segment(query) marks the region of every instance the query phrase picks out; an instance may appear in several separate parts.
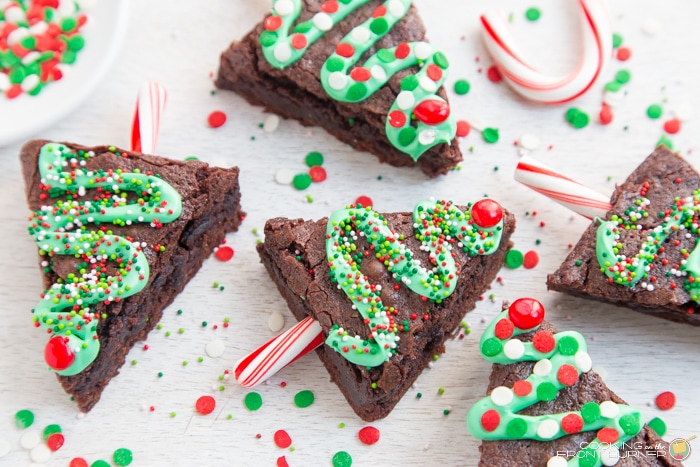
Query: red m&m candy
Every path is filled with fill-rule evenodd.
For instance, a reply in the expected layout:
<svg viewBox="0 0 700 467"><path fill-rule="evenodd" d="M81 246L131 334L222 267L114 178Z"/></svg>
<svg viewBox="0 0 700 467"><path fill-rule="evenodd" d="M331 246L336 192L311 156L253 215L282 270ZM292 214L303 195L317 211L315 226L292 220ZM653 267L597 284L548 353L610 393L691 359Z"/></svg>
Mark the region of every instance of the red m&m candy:
<svg viewBox="0 0 700 467"><path fill-rule="evenodd" d="M503 209L499 203L494 200L489 198L485 198L476 202L471 209L471 214L472 218L477 225L478 226L484 228L489 228L498 224L503 219Z"/></svg>
<svg viewBox="0 0 700 467"><path fill-rule="evenodd" d="M45 360L49 367L58 371L64 370L70 366L75 360L75 355L68 345L68 338L57 336L55 336L48 341L45 347L44 354Z"/></svg>
<svg viewBox="0 0 700 467"><path fill-rule="evenodd" d="M521 298L514 301L510 306L508 310L508 316L517 328L524 330L532 329L541 324L544 317L544 307L538 300L531 298Z"/></svg>
<svg viewBox="0 0 700 467"><path fill-rule="evenodd" d="M418 104L414 109L414 113L417 119L427 125L436 125L445 121L450 116L450 110L449 106L446 102L441 100L429 99L430 100L425 100Z"/></svg>

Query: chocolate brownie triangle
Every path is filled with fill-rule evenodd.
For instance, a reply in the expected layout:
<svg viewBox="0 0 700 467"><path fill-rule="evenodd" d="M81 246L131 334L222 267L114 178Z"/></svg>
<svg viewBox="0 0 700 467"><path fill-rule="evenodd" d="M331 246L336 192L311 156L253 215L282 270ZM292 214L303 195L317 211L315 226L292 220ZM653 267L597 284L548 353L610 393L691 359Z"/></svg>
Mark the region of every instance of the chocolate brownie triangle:
<svg viewBox="0 0 700 467"><path fill-rule="evenodd" d="M28 205L32 212L29 229L39 248L41 268L46 289L33 313L35 325L50 335L44 353L47 364L55 371L65 391L72 395L81 411L87 412L97 403L102 392L124 363L127 354L136 341L143 340L160 319L164 310L181 291L228 232L237 230L243 215L239 202L238 168L215 168L198 161L183 162L127 151L110 146L88 147L75 144L35 140L24 145L20 154Z"/></svg>
<svg viewBox="0 0 700 467"><path fill-rule="evenodd" d="M547 277L547 285L549 289L573 295L625 306L637 311L678 322L700 326L698 291L700 283L699 251L696 247L698 238L696 209L700 203L700 176L687 161L664 146L660 146L637 167L622 185L617 186L611 199L612 209L603 220L596 220L587 229L557 271Z"/></svg>
<svg viewBox="0 0 700 467"><path fill-rule="evenodd" d="M217 87L234 91L249 101L281 116L298 120L305 126L321 126L337 138L355 148L376 155L381 162L397 166L417 166L429 177L447 173L463 159L455 138L456 122L442 87L449 65L445 56L426 41L423 23L411 0L275 0L271 14L239 41L233 42L222 55L216 83Z"/></svg>
<svg viewBox="0 0 700 467"><path fill-rule="evenodd" d="M454 291L445 298L428 298L409 288L419 282L417 275L410 281L403 276L402 257L412 257L424 265L431 264L425 235L414 232L426 219L407 212L391 213L381 216L375 227L385 221L392 234L379 233L374 240L379 246L367 241L376 231L356 223L367 221L368 211L362 208L337 211L331 217L330 231L327 217L317 221L280 218L269 219L265 226L265 241L257 246L261 260L295 317L300 321L309 315L320 323L327 341L316 349L319 357L354 411L364 420L371 421L387 416L436 354L443 353L445 341L454 337L464 315L475 307L475 303L489 287L503 263L515 225L514 215L502 209L496 217L485 216L478 208L486 206L502 208L492 200L484 199L472 205L459 207L472 221L489 226L485 231L475 230L477 237L490 239L488 232L498 231L500 238L487 247L487 251L465 252L467 244L473 249L473 241L441 229L433 238L439 243L446 238L456 263ZM378 342L394 342L380 334L372 340L368 325L374 312L368 311L366 320L360 315L358 297L351 299L344 289L354 283L360 290L367 291L370 303L377 298L396 327L398 346L372 367L355 358L374 354ZM357 267L349 283L346 272L336 272L350 264ZM345 215L353 219L335 230ZM350 340L333 340L344 332ZM338 231L349 233L349 237L336 237ZM447 273L440 276L447 281Z"/></svg>
<svg viewBox="0 0 700 467"><path fill-rule="evenodd" d="M500 360L504 363L494 363L487 390L489 396L477 402L469 411L466 424L473 436L484 440L479 449L481 454L479 467L542 467L615 465L621 467L681 466L681 462L673 458L668 444L643 422L641 412L631 407L607 387L599 375L590 369L591 363L581 334L569 331L561 334L550 322L543 321L544 309L537 300L525 298L515 301L511 307L522 308L525 303L532 303L522 315L529 323L522 327L531 328L518 335L520 324L510 311L505 311L492 322L481 339L481 349L489 361ZM540 309L539 326L532 321L536 314L533 309ZM525 346L514 345L508 341L521 341ZM522 353L533 354L533 358L523 358Z"/></svg>

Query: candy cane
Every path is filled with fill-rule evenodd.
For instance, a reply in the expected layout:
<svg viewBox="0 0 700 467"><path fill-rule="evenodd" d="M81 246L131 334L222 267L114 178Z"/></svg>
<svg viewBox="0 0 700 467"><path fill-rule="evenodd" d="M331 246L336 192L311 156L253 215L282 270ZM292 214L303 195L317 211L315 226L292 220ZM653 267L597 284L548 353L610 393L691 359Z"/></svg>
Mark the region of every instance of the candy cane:
<svg viewBox="0 0 700 467"><path fill-rule="evenodd" d="M548 104L560 104L577 98L589 90L601 74L612 53L612 31L609 17L604 0L579 0L581 11L580 17L583 35L583 53L580 61L576 68L566 76L549 76L541 73L527 63L517 48L517 43L510 33L507 20L501 11L490 12L481 17L483 35L486 47L505 81L517 92L527 99Z"/></svg>
<svg viewBox="0 0 700 467"><path fill-rule="evenodd" d="M248 388L256 386L290 364L316 348L323 343L324 338L321 325L310 317L307 317L288 330L270 340L242 359L234 367L234 377L240 385Z"/></svg>
<svg viewBox="0 0 700 467"><path fill-rule="evenodd" d="M523 156L517 166L514 175L515 180L548 197L579 214L590 219L597 217L604 218L606 214L612 207L608 197L557 172L529 156Z"/></svg>
<svg viewBox="0 0 700 467"><path fill-rule="evenodd" d="M157 82L151 81L143 84L138 93L136 108L133 121L132 129L131 148L133 151L151 154L155 153L156 146L160 124L160 120L165 106L167 95L165 88Z"/></svg>

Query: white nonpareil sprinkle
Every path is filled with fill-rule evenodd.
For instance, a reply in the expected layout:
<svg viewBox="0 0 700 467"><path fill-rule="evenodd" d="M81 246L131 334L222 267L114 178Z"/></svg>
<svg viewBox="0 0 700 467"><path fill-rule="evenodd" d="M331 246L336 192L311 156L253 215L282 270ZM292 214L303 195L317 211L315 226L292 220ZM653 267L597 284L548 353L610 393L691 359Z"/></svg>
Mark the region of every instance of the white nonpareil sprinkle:
<svg viewBox="0 0 700 467"><path fill-rule="evenodd" d="M206 344L205 351L208 356L212 358L217 358L224 354L225 349L225 345L223 341L219 339L215 339Z"/></svg>
<svg viewBox="0 0 700 467"><path fill-rule="evenodd" d="M267 324L271 331L275 332L279 332L284 326L285 319L283 314L279 312L273 312L268 318Z"/></svg>
<svg viewBox="0 0 700 467"><path fill-rule="evenodd" d="M269 114L265 119L263 125L263 130L267 133L271 133L275 131L279 127L280 121L280 117L274 114Z"/></svg>
<svg viewBox="0 0 700 467"><path fill-rule="evenodd" d="M42 437L41 433L37 430L29 430L24 432L20 438L20 444L23 449L29 450L33 448L38 445L42 441Z"/></svg>
<svg viewBox="0 0 700 467"><path fill-rule="evenodd" d="M536 135L529 133L525 133L520 137L519 142L520 147L532 151L538 148L540 144L540 140Z"/></svg>
<svg viewBox="0 0 700 467"><path fill-rule="evenodd" d="M287 185L292 183L295 173L291 169L287 169L283 168L276 171L274 179L276 183L283 185Z"/></svg>
<svg viewBox="0 0 700 467"><path fill-rule="evenodd" d="M30 454L30 459L34 462L40 464L44 464L49 461L52 452L46 444L41 443L31 449Z"/></svg>

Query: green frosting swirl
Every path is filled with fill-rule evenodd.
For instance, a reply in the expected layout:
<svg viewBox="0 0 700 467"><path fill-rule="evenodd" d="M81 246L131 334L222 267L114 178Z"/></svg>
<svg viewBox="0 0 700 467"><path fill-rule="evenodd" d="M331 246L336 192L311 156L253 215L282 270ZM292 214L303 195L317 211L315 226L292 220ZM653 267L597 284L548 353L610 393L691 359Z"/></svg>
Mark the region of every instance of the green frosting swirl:
<svg viewBox="0 0 700 467"><path fill-rule="evenodd" d="M42 299L33 311L35 325L43 329L53 337L61 337L65 361L71 363L67 368L55 370L58 374L70 376L81 372L98 356L100 345L97 333L98 322L106 316L97 314L93 306L101 302L107 304L118 301L142 291L149 279L149 265L140 243L124 236L115 235L105 227L109 224L123 226L146 222L157 228L178 218L182 209L181 197L173 187L155 175L138 173L125 173L120 170L94 171L84 169L86 162L96 154L82 150L74 151L62 144L48 143L41 148L38 164L41 177L42 200L63 196L52 205L44 205L30 217L29 231L38 246L40 254L47 259L43 263L48 273L53 258L58 255L73 256L77 262L76 272L58 281L42 294ZM89 232L85 226L89 223L99 227ZM119 155L114 147L109 149Z"/></svg>

